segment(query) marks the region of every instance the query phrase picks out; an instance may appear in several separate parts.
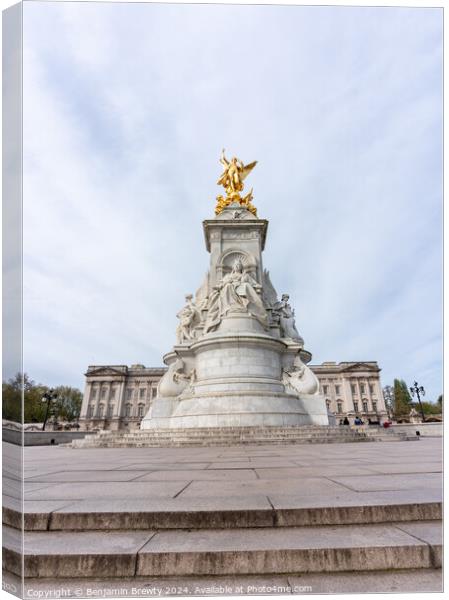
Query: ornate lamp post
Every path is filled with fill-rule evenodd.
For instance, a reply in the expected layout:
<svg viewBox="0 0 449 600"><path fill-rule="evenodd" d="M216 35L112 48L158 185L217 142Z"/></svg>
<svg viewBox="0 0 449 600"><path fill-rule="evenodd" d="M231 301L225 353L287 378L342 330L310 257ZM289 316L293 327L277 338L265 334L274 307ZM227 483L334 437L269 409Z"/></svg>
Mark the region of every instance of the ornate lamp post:
<svg viewBox="0 0 449 600"><path fill-rule="evenodd" d="M58 396L54 389L49 389L43 396L41 400L43 401L41 402L46 402L46 409L45 416L43 424L42 431L44 431L48 419L50 406L54 404L58 398Z"/></svg>
<svg viewBox="0 0 449 600"><path fill-rule="evenodd" d="M394 393L394 392L393 388L389 385L388 385L383 388L383 395L385 402L386 410L387 408L388 419L391 420L393 411Z"/></svg>
<svg viewBox="0 0 449 600"><path fill-rule="evenodd" d="M413 397L417 396L418 401L420 408L423 422L425 422L425 418L423 408L421 402L421 395L425 397L425 391L423 387L424 386L418 386L418 384L415 380L413 387L409 387L411 393Z"/></svg>

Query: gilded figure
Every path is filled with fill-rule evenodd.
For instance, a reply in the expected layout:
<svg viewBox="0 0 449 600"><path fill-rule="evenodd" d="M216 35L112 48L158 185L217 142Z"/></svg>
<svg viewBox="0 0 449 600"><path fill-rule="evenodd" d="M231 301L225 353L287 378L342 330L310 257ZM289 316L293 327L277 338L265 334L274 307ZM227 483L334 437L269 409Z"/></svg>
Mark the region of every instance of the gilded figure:
<svg viewBox="0 0 449 600"><path fill-rule="evenodd" d="M229 161L225 155L225 151L223 148L220 160L224 170L217 182L218 185L222 185L225 189L226 193L226 197L221 195L217 196L217 203L215 211L217 215L221 213L224 208L235 202L248 209L257 217L257 210L251 202L253 197L252 190L242 198L240 194L244 186L243 181L256 165L257 161L244 165L242 161L236 157L232 157Z"/></svg>

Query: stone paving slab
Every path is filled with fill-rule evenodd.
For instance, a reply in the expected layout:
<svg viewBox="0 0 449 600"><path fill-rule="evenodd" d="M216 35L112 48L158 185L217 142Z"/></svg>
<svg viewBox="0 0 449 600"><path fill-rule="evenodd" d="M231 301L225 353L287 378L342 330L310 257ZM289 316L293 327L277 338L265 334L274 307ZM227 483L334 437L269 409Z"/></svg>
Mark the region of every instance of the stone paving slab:
<svg viewBox="0 0 449 600"><path fill-rule="evenodd" d="M441 489L442 485L442 473L421 473L417 475L409 473L399 473L397 474L386 474L361 477L342 477L338 476L332 477L332 481L338 483L356 491L371 491L394 490L404 489L409 490L426 488Z"/></svg>
<svg viewBox="0 0 449 600"><path fill-rule="evenodd" d="M137 497L145 498L156 497L173 497L180 493L185 486L189 484L189 480L182 482L178 481L174 482L132 482L132 486L130 482L101 482L101 485L95 482L88 482L82 483L78 482L55 484L47 488L41 488L26 494L26 499L56 500L67 499L79 500L91 498L127 498L131 495Z"/></svg>
<svg viewBox="0 0 449 600"><path fill-rule="evenodd" d="M442 511L441 492L433 493L414 492L378 492L367 494L348 492L323 496L295 496L270 494L269 499L276 513L276 526L293 526L337 524L359 524L382 523L394 521L427 520L442 520Z"/></svg>
<svg viewBox="0 0 449 600"><path fill-rule="evenodd" d="M59 472L43 475L34 475L26 479L27 482L56 482L60 483L65 482L115 482L119 482L130 481L141 477L152 471L148 470L125 471L115 470L99 470L79 471L72 470L68 471L57 471Z"/></svg>
<svg viewBox="0 0 449 600"><path fill-rule="evenodd" d="M240 497L204 498L182 498L110 500L85 500L54 511L49 518L49 526L50 530L127 529L226 528L259 527L268 527L273 525L273 510L268 498L261 496Z"/></svg>
<svg viewBox="0 0 449 600"><path fill-rule="evenodd" d="M422 462L414 464L386 464L374 463L369 467L372 472L376 473L391 474L420 473L438 473L443 471L443 465L441 461L435 462Z"/></svg>
<svg viewBox="0 0 449 600"><path fill-rule="evenodd" d="M412 522L410 523L402 523L397 526L399 529L428 544L437 546L442 544L443 540L443 531L441 523L423 522Z"/></svg>
<svg viewBox="0 0 449 600"><path fill-rule="evenodd" d="M8 496L13 498L20 499L25 495L29 493L31 494L40 490L45 490L55 485L51 483L39 482L30 483L17 480L12 480L3 476L2 483L2 492L4 496Z"/></svg>
<svg viewBox="0 0 449 600"><path fill-rule="evenodd" d="M23 526L25 530L46 530L48 527L49 517L52 512L65 506L72 501L39 500L31 501L24 501L4 496L2 502L3 523L19 529Z"/></svg>
<svg viewBox="0 0 449 600"><path fill-rule="evenodd" d="M294 467L282 467L272 468L260 467L255 469L257 476L261 479L275 479L306 478L316 476L317 472L323 477L343 475L347 475L348 471L347 465L342 466L322 467L318 469L314 467L302 467L298 466ZM375 474L372 469L363 467L352 467L350 471L351 475L371 475Z"/></svg>
<svg viewBox="0 0 449 600"><path fill-rule="evenodd" d="M442 569L418 569L410 570L346 573L312 573L304 575L236 576L152 578L146 577L95 579L27 579L22 593L20 579L11 573L4 572L3 578L8 587L14 586L18 595L25 597L43 597L50 592L53 598L108 597L163 597L184 596L275 595L373 593L394 593L441 592L443 588Z"/></svg>
<svg viewBox="0 0 449 600"><path fill-rule="evenodd" d="M350 571L363 569L424 568L434 567L429 545L390 525L363 525L356 526L314 527L267 529L246 529L243 536L238 530L176 531L158 532L139 552L136 575L159 575L160 576L198 574L216 575L235 574L256 574L300 572L327 572Z"/></svg>
<svg viewBox="0 0 449 600"><path fill-rule="evenodd" d="M113 576L117 577L135 575L136 554L144 544L150 540L155 532L94 532L70 533L26 532L24 538L24 557L25 577L51 577L57 573L59 577L94 577L100 574L102 577ZM4 526L3 531L4 541L3 556L6 569L16 574L20 573L22 559L18 537L19 532Z"/></svg>
<svg viewBox="0 0 449 600"><path fill-rule="evenodd" d="M255 471L247 468L242 469L216 469L194 470L166 470L154 471L147 474L143 474L135 480L140 481L184 481L189 480L204 481L251 480L256 480L257 476Z"/></svg>
<svg viewBox="0 0 449 600"><path fill-rule="evenodd" d="M156 470L168 470L172 469L176 470L181 467L187 469L205 469L212 463L208 462L192 462L186 463L179 460L172 462L167 462L167 460L159 462L152 460L151 461L147 460L146 462L143 461L138 463L134 462L131 464L118 467L117 470L145 470L149 471Z"/></svg>
<svg viewBox="0 0 449 600"><path fill-rule="evenodd" d="M215 481L212 486L209 482L194 481L179 495L183 497L198 497L252 495L258 494L265 495L270 495L271 493L286 494L300 493L302 495L328 494L334 492L342 491L346 488L337 482L330 481L324 478L317 477L313 478L307 478L245 481L239 482L224 481L222 482Z"/></svg>

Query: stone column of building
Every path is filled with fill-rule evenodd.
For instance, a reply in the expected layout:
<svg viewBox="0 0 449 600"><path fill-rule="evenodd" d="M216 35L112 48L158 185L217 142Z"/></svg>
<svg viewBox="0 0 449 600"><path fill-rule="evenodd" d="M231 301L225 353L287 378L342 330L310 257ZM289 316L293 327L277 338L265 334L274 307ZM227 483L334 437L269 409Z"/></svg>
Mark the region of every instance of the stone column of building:
<svg viewBox="0 0 449 600"><path fill-rule="evenodd" d="M347 415L354 412L353 400L352 393L351 384L349 379L347 376L343 376L341 381L343 388L345 401L344 410L345 414Z"/></svg>
<svg viewBox="0 0 449 600"><path fill-rule="evenodd" d="M120 381L119 385L117 397L117 401L114 413L114 418L119 419L122 413L122 407L124 400L125 391L126 383L126 378L124 378Z"/></svg>
<svg viewBox="0 0 449 600"><path fill-rule="evenodd" d="M85 385L81 408L80 411L80 421L84 421L87 419L88 407L90 401L90 397L92 392L92 384L90 381L86 380L86 384Z"/></svg>

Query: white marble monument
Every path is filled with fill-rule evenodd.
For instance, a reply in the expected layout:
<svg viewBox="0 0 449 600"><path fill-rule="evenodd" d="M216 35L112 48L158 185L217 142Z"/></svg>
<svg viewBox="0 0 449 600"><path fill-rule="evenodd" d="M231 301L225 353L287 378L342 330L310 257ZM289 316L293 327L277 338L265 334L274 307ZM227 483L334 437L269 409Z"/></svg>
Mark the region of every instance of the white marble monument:
<svg viewBox="0 0 449 600"><path fill-rule="evenodd" d="M225 187L227 195L217 197L216 218L203 222L206 246L210 254L210 268L204 281L194 297L187 294L185 306L178 313L177 343L163 358L168 370L159 382L156 398L141 424L141 429L211 427L329 425L329 419L324 396L319 393L318 379L307 365L312 355L304 349L304 342L296 328L294 311L289 304L289 295L283 294L280 300L270 280L269 273L263 268L262 253L264 249L268 222L258 218L255 207L251 204L252 192L242 198L239 193L243 188L243 180L256 163L245 166L237 159L227 160L223 153L221 161L225 169L219 181Z"/></svg>

